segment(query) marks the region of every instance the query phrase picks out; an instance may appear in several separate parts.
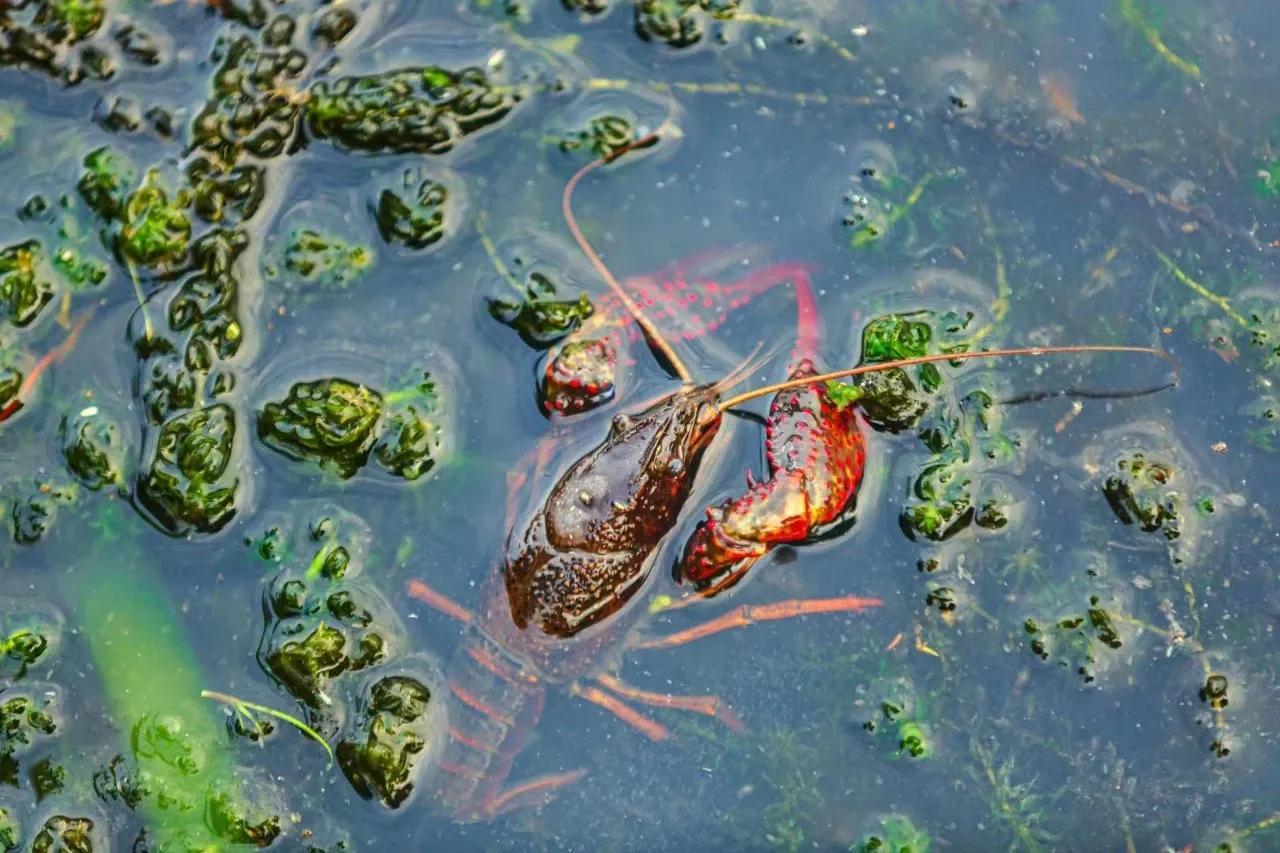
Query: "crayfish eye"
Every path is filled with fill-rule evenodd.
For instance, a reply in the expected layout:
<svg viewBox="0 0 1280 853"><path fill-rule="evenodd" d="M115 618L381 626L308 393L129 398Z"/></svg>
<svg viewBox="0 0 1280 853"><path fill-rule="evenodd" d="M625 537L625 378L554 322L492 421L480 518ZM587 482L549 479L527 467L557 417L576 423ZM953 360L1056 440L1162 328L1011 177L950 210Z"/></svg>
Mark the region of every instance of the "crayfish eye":
<svg viewBox="0 0 1280 853"><path fill-rule="evenodd" d="M684 471L685 465L682 459L676 457L669 460L666 465L667 472L672 475L679 475Z"/></svg>
<svg viewBox="0 0 1280 853"><path fill-rule="evenodd" d="M620 413L615 415L612 421L612 429L616 432L622 432L629 428L632 424L632 418L625 414Z"/></svg>

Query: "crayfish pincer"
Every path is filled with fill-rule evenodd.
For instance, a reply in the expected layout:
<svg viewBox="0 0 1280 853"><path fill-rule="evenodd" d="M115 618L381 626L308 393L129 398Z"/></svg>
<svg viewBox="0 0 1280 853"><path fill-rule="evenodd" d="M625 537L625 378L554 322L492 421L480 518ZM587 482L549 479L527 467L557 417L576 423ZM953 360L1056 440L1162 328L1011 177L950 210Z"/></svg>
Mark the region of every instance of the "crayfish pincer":
<svg viewBox="0 0 1280 853"><path fill-rule="evenodd" d="M513 529L503 568L513 623L522 630L532 624L553 637L569 637L615 613L635 592L646 577L655 550L677 520L687 498L705 450L718 430L722 417L717 405L721 385L686 385L637 414L616 416L605 439L564 473L518 539Z"/></svg>

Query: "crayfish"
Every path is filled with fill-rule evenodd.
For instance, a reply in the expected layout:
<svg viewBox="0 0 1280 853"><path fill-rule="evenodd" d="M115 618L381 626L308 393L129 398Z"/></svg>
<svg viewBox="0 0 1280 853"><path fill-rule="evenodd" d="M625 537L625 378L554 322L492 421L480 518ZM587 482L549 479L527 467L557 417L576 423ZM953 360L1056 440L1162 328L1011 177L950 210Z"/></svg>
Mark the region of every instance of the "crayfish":
<svg viewBox="0 0 1280 853"><path fill-rule="evenodd" d="M865 447L855 408L834 405L828 383L845 377L934 362L1072 352L1132 352L1165 355L1149 348L1128 346L1044 347L930 355L818 374L803 324L797 362L788 381L725 398L724 394L747 370L712 384L695 384L678 354L608 269L577 226L571 207L573 190L587 173L656 138L649 137L584 166L566 185L562 199L566 221L579 246L652 347L682 380L682 385L634 414L616 414L603 439L564 468L545 497L511 527L497 572L490 576L482 610L474 614L417 579L409 582L408 594L467 625L467 635L448 674L447 736L433 759L435 792L460 820L478 820L544 801L550 792L583 777L585 770L554 773L508 787L506 777L544 705L546 684L566 684L571 693L605 708L656 741L669 736L666 727L636 710L630 702L704 713L739 731L743 724L718 697L669 695L628 686L611 673L608 664L628 649L665 648L757 622L817 613L858 612L880 605L878 598L848 596L741 606L703 624L668 636L648 637L625 631L635 620L634 599L652 573L658 552L680 517L699 470L728 410L757 397L776 395L770 419L770 481L752 485L748 497L716 509L686 550L692 577L711 577L731 563L737 577L772 544L806 539L815 527L843 512L859 486ZM814 311L806 280L797 289L802 314Z"/></svg>

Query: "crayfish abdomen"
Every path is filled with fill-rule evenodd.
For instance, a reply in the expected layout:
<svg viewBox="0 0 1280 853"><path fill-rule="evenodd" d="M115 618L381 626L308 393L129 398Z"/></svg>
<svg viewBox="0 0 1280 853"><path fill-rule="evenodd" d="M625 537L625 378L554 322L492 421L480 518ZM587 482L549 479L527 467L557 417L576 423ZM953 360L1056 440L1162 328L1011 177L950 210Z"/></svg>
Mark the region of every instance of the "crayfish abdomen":
<svg viewBox="0 0 1280 853"><path fill-rule="evenodd" d="M510 541L503 572L514 624L523 630L533 624L550 637L568 638L619 610L639 587L647 575L656 548L675 523L688 496L704 451L720 424L717 387L687 385L634 416L618 415L606 439L572 466L554 486L544 508L534 513L519 539Z"/></svg>

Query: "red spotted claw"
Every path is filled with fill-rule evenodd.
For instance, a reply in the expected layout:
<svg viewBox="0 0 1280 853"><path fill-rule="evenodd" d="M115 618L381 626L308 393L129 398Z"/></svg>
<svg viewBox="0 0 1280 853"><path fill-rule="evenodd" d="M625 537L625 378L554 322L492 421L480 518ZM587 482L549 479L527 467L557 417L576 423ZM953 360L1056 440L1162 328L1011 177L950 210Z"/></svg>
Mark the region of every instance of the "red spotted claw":
<svg viewBox="0 0 1280 853"><path fill-rule="evenodd" d="M807 542L823 527L837 520L853 502L863 475L866 447L864 426L854 405L836 405L825 381L782 391L773 398L766 424L766 457L769 479L757 483L748 471L746 494L707 509L707 519L698 526L685 547L676 571L703 591L717 592L737 582L757 560L778 544ZM796 280L798 362L789 375L790 381L818 375L812 357L816 345L818 318L808 277L800 276Z"/></svg>

